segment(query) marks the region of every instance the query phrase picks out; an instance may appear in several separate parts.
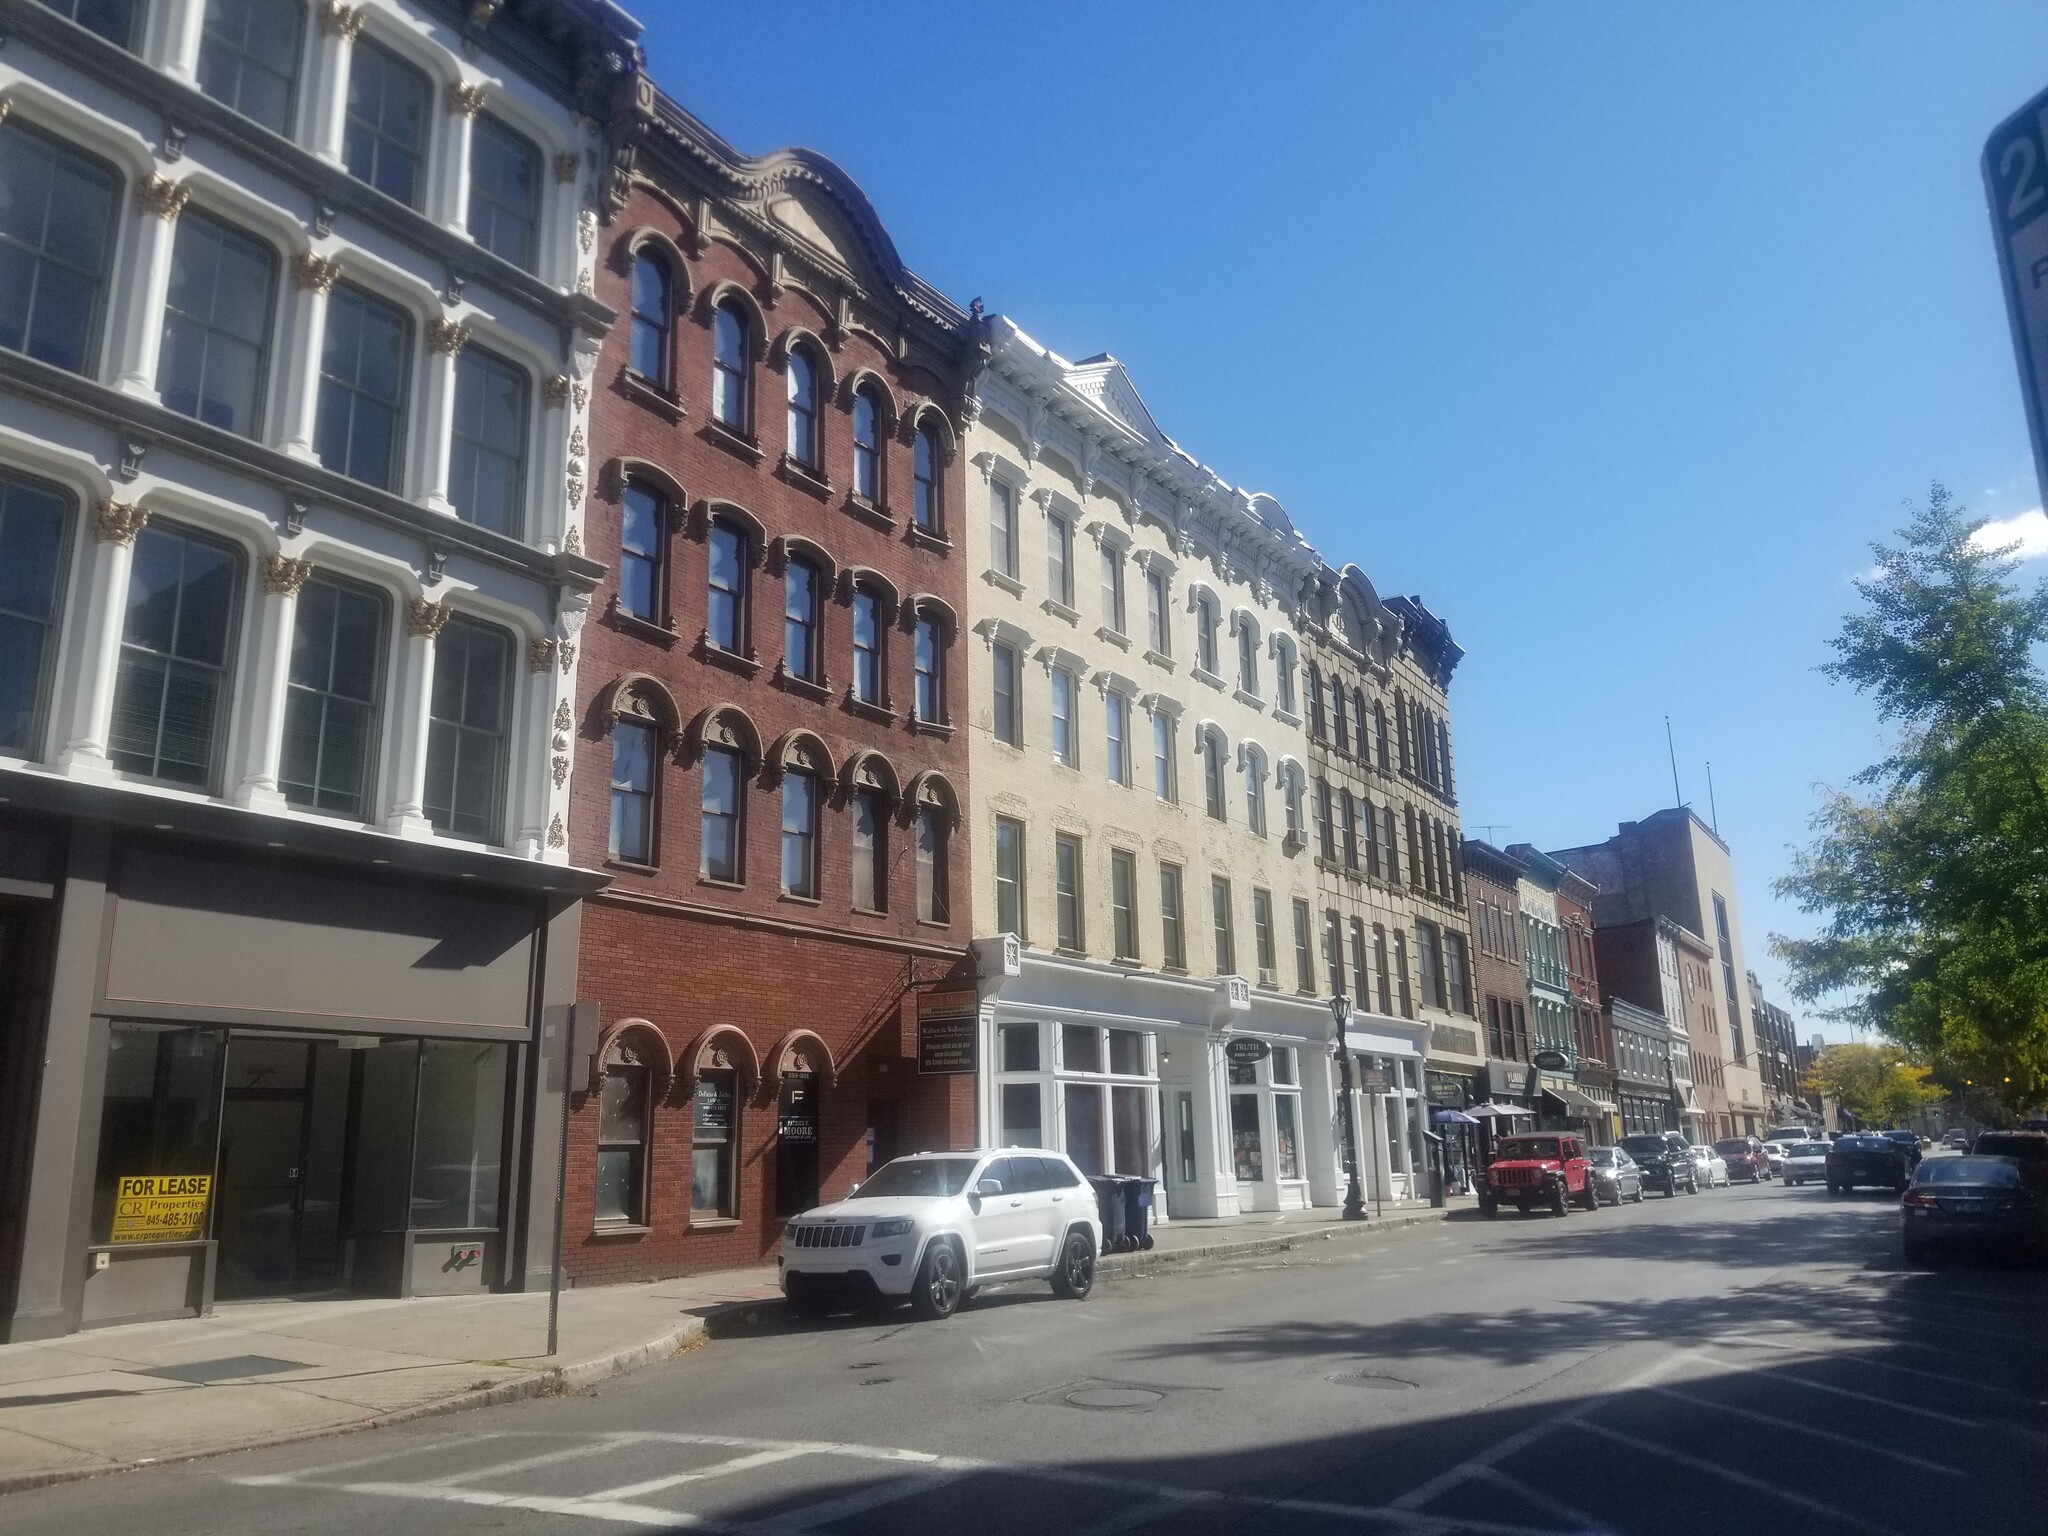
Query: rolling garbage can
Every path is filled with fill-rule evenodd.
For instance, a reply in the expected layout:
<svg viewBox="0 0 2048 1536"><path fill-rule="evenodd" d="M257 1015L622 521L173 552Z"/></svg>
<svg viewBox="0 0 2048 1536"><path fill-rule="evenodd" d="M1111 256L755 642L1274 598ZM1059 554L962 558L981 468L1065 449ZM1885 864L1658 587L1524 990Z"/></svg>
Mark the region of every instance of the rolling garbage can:
<svg viewBox="0 0 2048 1536"><path fill-rule="evenodd" d="M1150 1216L1153 1208L1157 1180L1133 1177L1125 1180L1125 1222L1127 1243L1133 1247L1148 1250L1154 1246L1154 1239L1149 1230Z"/></svg>
<svg viewBox="0 0 2048 1536"><path fill-rule="evenodd" d="M1123 1177L1112 1175L1090 1176L1090 1182L1095 1191L1102 1228L1101 1251L1105 1253L1123 1251L1129 1242L1127 1221L1128 1201L1124 1187L1130 1181Z"/></svg>

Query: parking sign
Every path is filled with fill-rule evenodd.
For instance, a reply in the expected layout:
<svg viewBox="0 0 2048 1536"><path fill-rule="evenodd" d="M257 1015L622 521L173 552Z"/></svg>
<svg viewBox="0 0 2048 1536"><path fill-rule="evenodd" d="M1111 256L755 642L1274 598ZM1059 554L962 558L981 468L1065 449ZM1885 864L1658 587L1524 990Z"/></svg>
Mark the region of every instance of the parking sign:
<svg viewBox="0 0 2048 1536"><path fill-rule="evenodd" d="M2048 383L2048 121L2048 91L2044 91L1994 131L1986 144L1982 165L2043 505L2048 505L2048 401L2043 398L2044 383Z"/></svg>

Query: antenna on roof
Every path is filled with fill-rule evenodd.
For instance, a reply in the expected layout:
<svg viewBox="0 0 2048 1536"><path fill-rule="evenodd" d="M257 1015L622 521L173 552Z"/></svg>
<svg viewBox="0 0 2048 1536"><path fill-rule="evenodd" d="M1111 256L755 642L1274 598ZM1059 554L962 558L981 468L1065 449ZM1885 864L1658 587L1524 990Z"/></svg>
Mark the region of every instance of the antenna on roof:
<svg viewBox="0 0 2048 1536"><path fill-rule="evenodd" d="M1717 803L1715 799L1710 759L1706 764L1706 771L1710 797L1710 811L1714 832L1718 837L1718 820Z"/></svg>
<svg viewBox="0 0 2048 1536"><path fill-rule="evenodd" d="M1681 790L1675 754L1670 717L1666 714L1665 719L1667 738L1667 749L1670 759L1674 791L1674 804L1681 809L1685 804Z"/></svg>
<svg viewBox="0 0 2048 1536"><path fill-rule="evenodd" d="M1493 835L1497 830L1503 829L1513 824L1475 824L1476 828L1484 837L1487 842L1495 841Z"/></svg>

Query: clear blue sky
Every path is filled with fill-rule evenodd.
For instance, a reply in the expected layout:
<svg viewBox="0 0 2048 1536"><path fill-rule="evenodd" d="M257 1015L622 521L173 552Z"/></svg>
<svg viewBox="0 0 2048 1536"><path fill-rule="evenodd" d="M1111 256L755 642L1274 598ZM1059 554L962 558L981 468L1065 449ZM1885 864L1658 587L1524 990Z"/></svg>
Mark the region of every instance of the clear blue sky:
<svg viewBox="0 0 2048 1536"><path fill-rule="evenodd" d="M1805 921L1769 895L1824 783L1840 783L1882 748L1870 710L1814 674L1868 552L1934 478L2000 519L2038 505L1977 162L1987 131L2048 81L2048 4L2005 4L927 4L633 1L663 86L746 152L801 142L832 156L864 186L912 267L963 302L976 295L1070 358L1107 350L1124 360L1164 429L1233 482L1274 493L1333 564L1357 560L1385 593L1416 593L1447 619L1467 653L1452 699L1465 830L1500 843L1580 844L1673 800L1662 719L1673 716L1684 794L1706 816L1711 759L1720 828L1735 850L1751 965L1784 998L1764 937Z"/></svg>

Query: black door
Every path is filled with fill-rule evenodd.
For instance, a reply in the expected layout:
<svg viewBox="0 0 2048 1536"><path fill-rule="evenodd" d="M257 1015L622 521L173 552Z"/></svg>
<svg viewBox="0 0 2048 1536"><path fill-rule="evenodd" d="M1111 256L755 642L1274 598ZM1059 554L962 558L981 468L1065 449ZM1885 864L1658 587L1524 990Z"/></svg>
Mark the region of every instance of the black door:
<svg viewBox="0 0 2048 1536"><path fill-rule="evenodd" d="M818 1204L818 1108L816 1074L805 1072L784 1072L780 1080L777 1131L777 1215L795 1216Z"/></svg>
<svg viewBox="0 0 2048 1536"><path fill-rule="evenodd" d="M347 1058L332 1042L237 1036L229 1041L216 1194L215 1236L219 1244L216 1293L221 1299L326 1290L338 1284L338 1226L343 1140L348 1104Z"/></svg>

